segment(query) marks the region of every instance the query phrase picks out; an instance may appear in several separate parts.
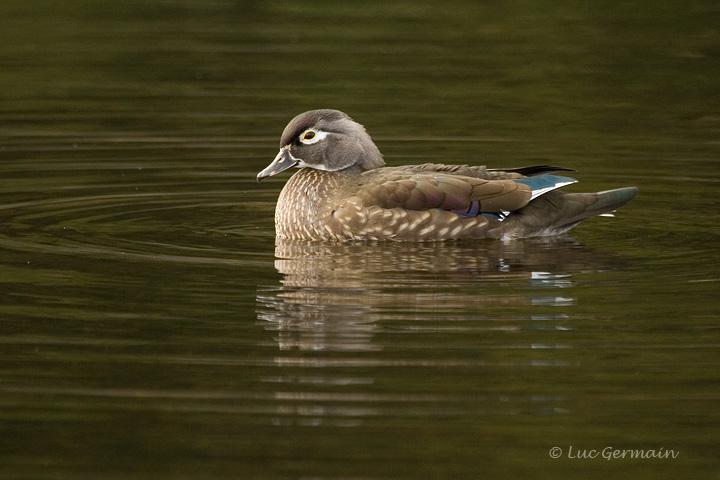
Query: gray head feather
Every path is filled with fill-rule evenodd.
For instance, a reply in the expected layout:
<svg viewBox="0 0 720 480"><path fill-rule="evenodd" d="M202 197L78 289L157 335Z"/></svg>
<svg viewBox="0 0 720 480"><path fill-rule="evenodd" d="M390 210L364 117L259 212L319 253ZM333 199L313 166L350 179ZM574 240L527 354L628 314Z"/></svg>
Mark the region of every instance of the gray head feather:
<svg viewBox="0 0 720 480"><path fill-rule="evenodd" d="M385 165L382 155L363 126L353 120L342 111L327 109L307 111L292 119L283 132L280 143L280 147L289 146L292 156L302 161L303 166L330 171L337 171L351 168L365 170L381 167ZM328 136L312 144L303 143L300 138L308 129L317 132L325 132Z"/></svg>

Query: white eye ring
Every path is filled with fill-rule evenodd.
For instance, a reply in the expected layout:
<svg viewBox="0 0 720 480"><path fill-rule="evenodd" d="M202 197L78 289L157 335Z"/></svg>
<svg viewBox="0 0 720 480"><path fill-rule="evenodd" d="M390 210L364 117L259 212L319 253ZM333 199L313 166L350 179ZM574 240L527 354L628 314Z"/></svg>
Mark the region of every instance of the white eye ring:
<svg viewBox="0 0 720 480"><path fill-rule="evenodd" d="M307 145L314 144L324 139L328 136L328 132L323 131L314 129L308 129L300 135L300 142ZM313 132L314 136L310 139L305 139L305 137L309 132Z"/></svg>

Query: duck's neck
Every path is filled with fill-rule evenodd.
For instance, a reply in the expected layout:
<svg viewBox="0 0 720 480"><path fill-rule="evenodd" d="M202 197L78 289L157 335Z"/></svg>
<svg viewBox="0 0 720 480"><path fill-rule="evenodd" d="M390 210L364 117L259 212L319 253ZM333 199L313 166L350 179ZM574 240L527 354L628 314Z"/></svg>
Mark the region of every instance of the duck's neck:
<svg viewBox="0 0 720 480"><path fill-rule="evenodd" d="M345 191L345 185L361 174L355 170L350 171L330 172L306 168L302 168L289 179L280 193L277 204L275 214L276 235L281 238L308 240L313 239L319 240L328 238L328 233L324 226L332 214L336 199Z"/></svg>

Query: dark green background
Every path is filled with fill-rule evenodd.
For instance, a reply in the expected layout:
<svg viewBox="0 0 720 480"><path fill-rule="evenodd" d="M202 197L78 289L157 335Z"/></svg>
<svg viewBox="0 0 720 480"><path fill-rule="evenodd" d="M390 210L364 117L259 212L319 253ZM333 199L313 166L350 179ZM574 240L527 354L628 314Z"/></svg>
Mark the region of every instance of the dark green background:
<svg viewBox="0 0 720 480"><path fill-rule="evenodd" d="M635 478L713 478L717 473L720 200L720 8L716 2L314 2L146 1L124 2L4 0L0 5L0 395L0 478L54 479L105 478L603 478L623 476ZM312 108L339 108L366 126L390 164L433 162L488 164L497 168L547 162L575 169L576 191L638 185L641 195L612 218L591 219L572 231L573 240L428 244L274 245L273 206L286 175L258 184L254 176L275 156L281 131L293 116ZM576 450L659 449L679 451L677 459L570 459L568 447ZM566 453L557 460L547 454L556 445Z"/></svg>

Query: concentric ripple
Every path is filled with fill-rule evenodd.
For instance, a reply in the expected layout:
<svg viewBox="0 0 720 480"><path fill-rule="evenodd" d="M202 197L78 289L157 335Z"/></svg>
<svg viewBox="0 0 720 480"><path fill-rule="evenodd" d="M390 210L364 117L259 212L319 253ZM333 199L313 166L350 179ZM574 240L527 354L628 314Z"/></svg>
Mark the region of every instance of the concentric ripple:
<svg viewBox="0 0 720 480"><path fill-rule="evenodd" d="M242 246L251 240L272 242L272 231L259 229L258 219L247 219L247 210L231 200L237 192L222 191L207 193L141 193L86 196L24 202L1 206L0 213L4 218L0 245L9 249L28 252L85 255L101 258L110 257L137 258L167 262L199 263L236 262ZM233 219L227 224L218 223L221 218ZM264 210L272 212L272 205L264 205ZM243 217L247 222L238 223Z"/></svg>
<svg viewBox="0 0 720 480"><path fill-rule="evenodd" d="M259 246L273 243L272 216L275 194L270 184L261 191L250 172L233 172L239 162L234 159L208 161L200 165L197 158L140 160L136 150L132 150L132 158L107 158L104 162L95 158L97 151L82 151L83 159L54 158L50 159L35 158L39 153L23 145L22 155L12 151L13 155L28 156L33 158L9 161L1 167L5 202L0 207L0 249L29 254L73 255L98 259L118 259L195 264L245 265ZM192 156L185 149L181 155ZM68 155L57 150L54 155Z"/></svg>

